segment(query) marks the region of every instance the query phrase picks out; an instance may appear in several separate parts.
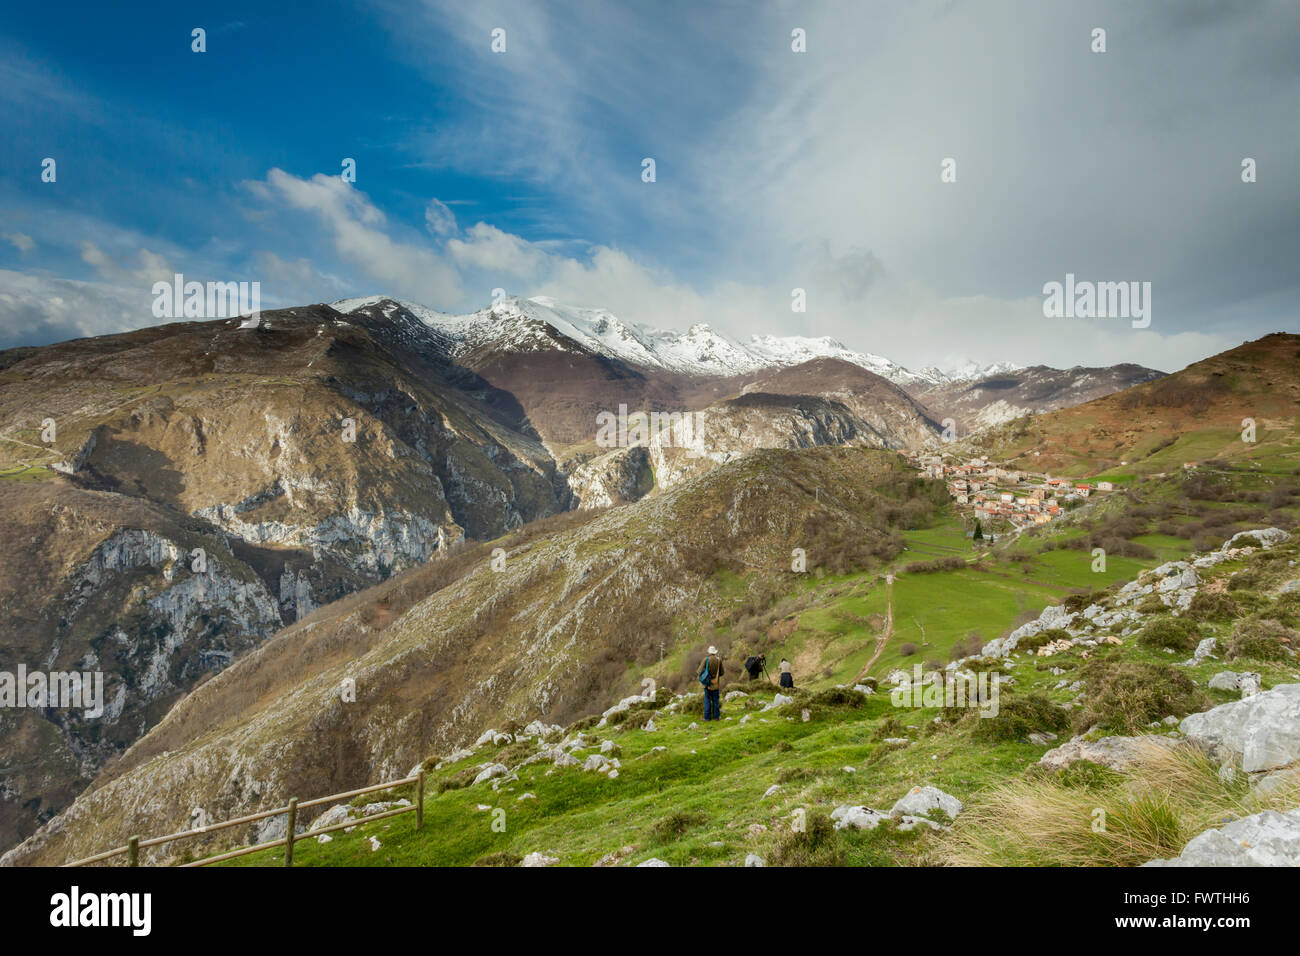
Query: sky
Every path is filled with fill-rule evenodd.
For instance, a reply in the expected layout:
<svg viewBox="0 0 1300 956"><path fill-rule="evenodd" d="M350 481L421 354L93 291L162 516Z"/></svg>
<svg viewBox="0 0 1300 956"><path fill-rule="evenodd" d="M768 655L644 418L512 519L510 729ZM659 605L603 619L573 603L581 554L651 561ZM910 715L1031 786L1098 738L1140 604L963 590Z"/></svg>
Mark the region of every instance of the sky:
<svg viewBox="0 0 1300 956"><path fill-rule="evenodd" d="M227 3L8 5L0 35L0 349L120 331L152 324L155 281L259 281L264 309L383 293L454 313L488 306L496 289L609 310L631 322L676 330L704 322L744 342L753 334L827 336L914 368L1003 361L1064 367L1134 362L1168 371L1273 331L1300 331L1300 4L1284 0L1080 3L1051 0L815 3L707 0ZM1151 282L1150 326L1136 329L1127 318L1046 318L1043 287L1070 275L1096 282ZM193 29L205 30L205 52L193 51ZM1244 159L1254 160L1255 182L1243 182ZM804 289L805 311L793 310L793 289ZM355 183L342 177L345 159L355 161Z"/></svg>

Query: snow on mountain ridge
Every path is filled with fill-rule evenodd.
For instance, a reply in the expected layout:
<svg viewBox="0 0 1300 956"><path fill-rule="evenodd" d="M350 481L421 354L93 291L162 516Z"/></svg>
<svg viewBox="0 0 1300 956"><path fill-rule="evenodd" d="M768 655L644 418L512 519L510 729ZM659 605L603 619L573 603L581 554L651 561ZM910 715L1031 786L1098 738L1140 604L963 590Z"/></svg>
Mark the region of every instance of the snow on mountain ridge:
<svg viewBox="0 0 1300 956"><path fill-rule="evenodd" d="M881 355L858 352L829 337L754 335L747 344L734 340L704 323L696 323L683 332L644 326L622 320L606 309L568 306L546 296L507 297L486 308L464 315L442 313L418 304L380 295L340 300L332 306L344 313L375 306L386 300L398 304L425 325L437 329L453 340L457 354L488 346L523 352L544 349L568 350L563 340L589 351L617 358L629 363L689 374L742 375L769 368L794 366L818 358L834 358L853 363L898 385L939 385L1013 371L1020 367L1000 362L982 369L971 361L951 373L929 368L914 372ZM546 332L546 325L560 334L560 339Z"/></svg>

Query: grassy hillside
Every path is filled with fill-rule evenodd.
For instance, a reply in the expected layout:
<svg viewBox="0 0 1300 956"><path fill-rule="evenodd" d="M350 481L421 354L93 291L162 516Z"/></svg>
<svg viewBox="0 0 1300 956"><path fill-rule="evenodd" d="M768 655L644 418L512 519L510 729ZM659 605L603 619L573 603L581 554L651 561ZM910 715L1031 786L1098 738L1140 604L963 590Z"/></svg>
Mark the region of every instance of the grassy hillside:
<svg viewBox="0 0 1300 956"><path fill-rule="evenodd" d="M568 865L591 865L613 853L619 866L657 858L675 865L740 865L753 852L771 864L902 865L962 862L1042 863L1133 863L1178 852L1184 842L1209 823L1205 814L1295 801L1289 790L1265 797L1218 780L1217 768L1186 757L1140 765L1125 775L1086 763L1058 773L1045 773L1036 762L1055 742L1032 742L1028 734L1164 733L1146 723L1207 708L1239 695L1206 688L1210 676L1228 669L1260 672L1266 687L1299 679L1295 654L1250 637L1259 621L1273 621L1299 641L1300 596L1277 593L1279 584L1297 577L1294 565L1300 549L1294 539L1282 547L1232 560L1204 572L1203 592L1228 598L1201 601L1180 617L1165 609L1146 612L1141 630L1116 645L1073 649L1047 657L1018 652L1007 670L1015 684L1002 689L999 716L982 719L969 710L894 707L884 686L874 696L835 688L835 676L797 691L794 703L764 711L774 692L765 682L730 684L749 695L724 705L724 721L712 726L699 723L698 693L669 704L667 693L619 723L601 728L584 721L548 738L548 747L581 733L584 743L571 752L580 762L610 741L621 764L618 776L542 762L516 767L517 780L467 784L482 766L499 761L513 768L543 743L531 740L483 746L430 772L423 831L416 832L412 816L360 825L323 843L303 836L294 851L297 866L510 865L537 851ZM828 829L821 821L839 804L862 804L884 810L919 784L936 786L968 805L949 833L886 823L872 831ZM1170 666L1178 657L1143 637L1173 622L1219 642L1219 656L1191 667ZM1115 840L1091 840L1094 855L1079 857L1090 817L1054 811L1052 802L1113 808ZM1179 799L1148 808L1131 794L1156 792L1174 772L1190 781ZM1049 831L1030 836L1010 817L1012 795L1020 811L1035 810ZM1105 695L1109 683L1136 673L1148 675L1130 700ZM276 865L282 850L246 857L232 865ZM792 831L797 810L809 821L805 834ZM1020 843L990 842L990 831L1015 837ZM1137 832L1158 816L1161 824L1147 833ZM411 798L410 787L383 798Z"/></svg>
<svg viewBox="0 0 1300 956"><path fill-rule="evenodd" d="M1184 463L1229 462L1265 473L1284 474L1300 468L1300 335L1276 333L1199 362L1179 372L1079 406L1017 420L979 436L978 444L996 459L1038 471L1074 476L1150 474L1179 470ZM1255 422L1254 442L1243 441L1243 422L1248 418Z"/></svg>

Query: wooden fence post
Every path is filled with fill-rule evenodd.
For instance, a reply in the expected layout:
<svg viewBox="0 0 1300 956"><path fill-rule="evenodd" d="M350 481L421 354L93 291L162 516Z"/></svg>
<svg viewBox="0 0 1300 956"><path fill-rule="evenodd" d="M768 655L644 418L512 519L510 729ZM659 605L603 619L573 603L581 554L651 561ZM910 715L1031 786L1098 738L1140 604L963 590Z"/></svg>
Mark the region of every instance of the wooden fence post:
<svg viewBox="0 0 1300 956"><path fill-rule="evenodd" d="M134 867L138 866L139 848L140 837L137 835L129 838L128 843L128 866Z"/></svg>
<svg viewBox="0 0 1300 956"><path fill-rule="evenodd" d="M417 773L416 790L416 822L417 830L422 829L423 821L424 783L425 773L422 767Z"/></svg>
<svg viewBox="0 0 1300 956"><path fill-rule="evenodd" d="M290 799L287 812L287 823L284 866L293 867L293 852L297 810L297 797Z"/></svg>

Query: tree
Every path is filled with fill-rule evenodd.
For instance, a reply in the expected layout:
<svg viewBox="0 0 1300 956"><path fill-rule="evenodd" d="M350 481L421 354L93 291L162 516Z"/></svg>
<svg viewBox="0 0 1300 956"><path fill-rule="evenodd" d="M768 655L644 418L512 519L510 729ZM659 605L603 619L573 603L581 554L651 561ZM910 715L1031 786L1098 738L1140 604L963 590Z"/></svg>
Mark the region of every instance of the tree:
<svg viewBox="0 0 1300 956"><path fill-rule="evenodd" d="M975 522L973 536L973 540L982 540L984 536L983 535L981 520L977 518Z"/></svg>

